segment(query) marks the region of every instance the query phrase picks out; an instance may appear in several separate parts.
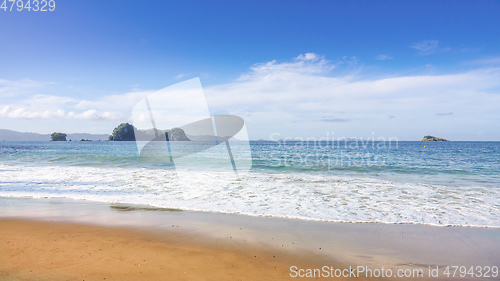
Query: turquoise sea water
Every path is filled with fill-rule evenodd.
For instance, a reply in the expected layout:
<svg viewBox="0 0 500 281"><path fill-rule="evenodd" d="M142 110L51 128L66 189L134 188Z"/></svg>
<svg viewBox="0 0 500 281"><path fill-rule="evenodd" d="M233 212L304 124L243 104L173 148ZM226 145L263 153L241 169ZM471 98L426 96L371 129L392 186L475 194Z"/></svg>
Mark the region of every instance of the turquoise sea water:
<svg viewBox="0 0 500 281"><path fill-rule="evenodd" d="M288 142L251 141L251 160L252 165L250 171L239 171L236 178L231 170L216 174L204 167L223 165L228 152L221 149L198 154L191 160L199 164L195 170L190 170L188 178L179 183L179 168L167 161L152 162L139 158L135 142L0 142L0 197L61 197L99 201L146 204L161 207L267 216L350 222L416 223L439 225L460 225L500 227L500 142L387 142L365 141L305 142L294 141Z"/></svg>

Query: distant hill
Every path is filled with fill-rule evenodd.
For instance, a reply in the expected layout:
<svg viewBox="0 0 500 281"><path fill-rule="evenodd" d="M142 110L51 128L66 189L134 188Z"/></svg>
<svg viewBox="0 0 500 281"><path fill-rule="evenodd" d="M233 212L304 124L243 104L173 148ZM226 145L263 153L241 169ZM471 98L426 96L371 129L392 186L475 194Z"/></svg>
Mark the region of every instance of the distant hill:
<svg viewBox="0 0 500 281"><path fill-rule="evenodd" d="M48 134L42 134L26 132L19 132L10 130L0 129L0 141L50 141L52 135ZM97 141L100 140L107 140L110 135L104 134L99 134L77 133L72 134L67 134L67 140L80 141L78 140L85 139Z"/></svg>
<svg viewBox="0 0 500 281"><path fill-rule="evenodd" d="M68 140L70 139L74 141L77 140L85 139L86 140L98 141L99 140L103 141L108 140L109 136L108 134L99 134L79 133L75 133L73 134L67 134L67 138Z"/></svg>
<svg viewBox="0 0 500 281"><path fill-rule="evenodd" d="M33 133L19 132L10 130L0 129L0 141L4 141L2 140L9 141L50 141L50 138L51 140L50 134L41 134Z"/></svg>
<svg viewBox="0 0 500 281"><path fill-rule="evenodd" d="M198 136L192 135L187 135L188 138L193 141L209 142L213 142L215 140L215 136L211 135L196 135ZM223 142L227 140L231 139L231 137L219 137L216 139L220 142ZM233 137L233 140L238 141L240 141L239 140Z"/></svg>

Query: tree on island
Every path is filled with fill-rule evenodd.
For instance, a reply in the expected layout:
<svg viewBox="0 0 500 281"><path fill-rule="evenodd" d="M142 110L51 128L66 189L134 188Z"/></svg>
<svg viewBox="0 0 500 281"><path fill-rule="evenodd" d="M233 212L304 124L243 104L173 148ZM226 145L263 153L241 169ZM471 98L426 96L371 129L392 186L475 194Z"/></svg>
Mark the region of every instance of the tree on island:
<svg viewBox="0 0 500 281"><path fill-rule="evenodd" d="M127 123L121 123L119 126L114 129L112 134L109 138L110 141L135 141L134 128L131 124Z"/></svg>
<svg viewBox="0 0 500 281"><path fill-rule="evenodd" d="M184 131L180 128L174 128L168 131L167 131L169 139L169 140L176 141L190 141L190 140L186 135Z"/></svg>
<svg viewBox="0 0 500 281"><path fill-rule="evenodd" d="M63 133L55 132L51 134L51 141L66 141L66 139L67 135Z"/></svg>

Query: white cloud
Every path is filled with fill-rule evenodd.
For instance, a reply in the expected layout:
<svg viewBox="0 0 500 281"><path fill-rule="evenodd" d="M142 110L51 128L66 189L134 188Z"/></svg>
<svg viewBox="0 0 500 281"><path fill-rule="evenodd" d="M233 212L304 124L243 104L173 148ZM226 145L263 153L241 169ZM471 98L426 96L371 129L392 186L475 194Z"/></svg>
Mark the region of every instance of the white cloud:
<svg viewBox="0 0 500 281"><path fill-rule="evenodd" d="M80 100L75 104L75 108L83 110L94 109L105 110L109 110L119 112L129 112L133 106L143 98L148 95L154 92L153 90L140 90L131 92L119 94L106 95L96 100Z"/></svg>
<svg viewBox="0 0 500 281"><path fill-rule="evenodd" d="M188 76L190 74L186 74L182 73L177 75L174 77L176 80L179 80Z"/></svg>
<svg viewBox="0 0 500 281"><path fill-rule="evenodd" d="M328 122L333 122L331 123L340 122L347 122L351 121L349 119L337 118L322 118L321 121Z"/></svg>
<svg viewBox="0 0 500 281"><path fill-rule="evenodd" d="M296 60L311 61L316 61L320 59L324 59L325 58L321 57L314 53L307 53L305 54L301 54L295 58Z"/></svg>
<svg viewBox="0 0 500 281"><path fill-rule="evenodd" d="M20 103L32 109L37 109L42 108L46 109L55 110L60 109L70 104L74 104L79 101L74 98L60 96L48 95L36 94L21 101Z"/></svg>
<svg viewBox="0 0 500 281"><path fill-rule="evenodd" d="M84 112L80 113L76 113L72 111L68 112L61 109L53 110L30 110L24 107L20 107L7 105L0 109L0 117L3 117L17 119L58 119L81 120L92 120L121 121L123 117L118 114L110 112L99 112L95 110L88 110Z"/></svg>
<svg viewBox="0 0 500 281"><path fill-rule="evenodd" d="M376 57L375 58L375 59L380 60L389 60L393 59L393 57L389 55L381 54Z"/></svg>
<svg viewBox="0 0 500 281"><path fill-rule="evenodd" d="M439 116L449 116L453 115L453 112L447 112L445 113L437 113L434 115Z"/></svg>
<svg viewBox="0 0 500 281"><path fill-rule="evenodd" d="M82 100L63 96L45 95L36 94L28 97L19 99L15 103L0 105L0 117L16 119L56 119L79 120L110 121L127 121L129 117L131 108L143 97L153 91L142 91L138 92L133 92L122 94L109 95L93 101L89 100Z"/></svg>
<svg viewBox="0 0 500 281"><path fill-rule="evenodd" d="M466 64L473 65L500 65L500 57L485 57L487 58L483 58L467 62Z"/></svg>
<svg viewBox="0 0 500 281"><path fill-rule="evenodd" d="M453 133L474 132L479 136L497 127L500 120L498 109L500 102L500 68L484 67L458 73L435 75L416 75L412 76L392 74L386 77L365 77L358 73L359 68L349 71L359 63L357 57L341 57L334 63L317 54L307 53L283 62L272 61L254 64L241 78L229 83L211 86L204 89L211 112L223 112L240 116L244 118L252 138L267 138L274 132L280 132L282 136L323 136L325 131L333 131L340 137L372 136L372 132L387 136L396 136L402 139L419 139L430 130ZM129 93L109 95L94 100L45 95L36 95L20 100L14 104L0 104L0 118L89 120L127 121L133 106L145 96L155 91L135 91ZM500 140L500 133L489 138ZM439 117L447 114L447 118Z"/></svg>
<svg viewBox="0 0 500 281"><path fill-rule="evenodd" d="M10 80L0 79L0 98L25 95L25 94L34 92L32 90L38 90L48 85L55 84L52 82L42 82L29 79L15 80Z"/></svg>
<svg viewBox="0 0 500 281"><path fill-rule="evenodd" d="M342 101L346 99L359 99L367 99L372 100L390 98L400 99L405 96L409 98L420 99L424 97L435 97L435 92L439 91L443 94L462 92L468 88L476 89L487 88L497 84L495 77L498 73L498 69L472 71L465 73L449 75L437 75L405 76L375 79L361 79L355 76L349 75L331 77L304 70L297 67L288 67L291 63L286 62L279 64L272 61L273 70L270 74L268 68L252 67L252 73L246 75L246 79L226 84L213 86L206 89L207 96L215 107L238 106L260 106L277 108L281 107L279 103L287 104L292 102L294 107L300 108L305 106L311 108L312 104L319 105L326 101ZM324 68L325 66L322 62L320 66L306 65L305 69L316 68Z"/></svg>
<svg viewBox="0 0 500 281"><path fill-rule="evenodd" d="M425 40L414 44L411 46L410 47L415 49L418 50L420 55L429 55L434 53L438 51L439 45L439 41L437 40Z"/></svg>
<svg viewBox="0 0 500 281"><path fill-rule="evenodd" d="M291 75L296 74L318 74L325 73L335 68L336 66L328 61L322 56L312 53L305 53L307 54L302 54L296 57L290 62L278 62L275 60L268 62L255 64L250 68L251 72L243 75L238 79L241 81L252 79L255 75L264 76L272 76L275 74L283 75L287 73Z"/></svg>
<svg viewBox="0 0 500 281"><path fill-rule="evenodd" d="M314 128L323 131L330 126L347 134L354 135L373 131L376 127L380 132L411 135L413 130L418 134L425 133L427 126L445 125L432 121L443 108L455 113L453 118L440 118L441 122L448 120L456 120L446 125L450 129L461 126L460 130L477 129L480 122L486 131L487 124L492 125L500 119L497 109L500 99L498 89L500 85L500 68L490 68L478 69L460 73L436 75L397 76L376 78L368 78L350 73L334 76L324 71L310 71L342 67L330 63L324 58L309 61L303 65L297 63L298 59L307 58L302 54L288 62L271 62L256 64L244 78L230 83L208 87L205 91L211 111L224 111L242 116L250 123L250 127L262 132L259 138L268 136L272 131L281 130L293 135L306 134ZM345 111L342 117L323 118L334 112ZM399 116L389 121L388 116ZM455 118L468 118L459 121Z"/></svg>

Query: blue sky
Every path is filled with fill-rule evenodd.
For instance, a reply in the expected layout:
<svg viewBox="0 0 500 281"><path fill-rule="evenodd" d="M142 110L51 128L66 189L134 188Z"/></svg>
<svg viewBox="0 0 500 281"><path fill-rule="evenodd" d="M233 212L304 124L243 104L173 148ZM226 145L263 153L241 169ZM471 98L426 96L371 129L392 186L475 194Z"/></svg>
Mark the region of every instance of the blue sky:
<svg viewBox="0 0 500 281"><path fill-rule="evenodd" d="M500 34L500 1L165 1L56 1L55 12L0 11L0 128L45 133L56 131L73 132L108 133L121 122L130 121L131 109L144 95L190 78L200 77L211 112L235 114L245 119L251 139L278 137L396 137L402 140L416 140L429 133L454 140L500 140Z"/></svg>

